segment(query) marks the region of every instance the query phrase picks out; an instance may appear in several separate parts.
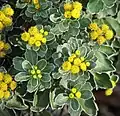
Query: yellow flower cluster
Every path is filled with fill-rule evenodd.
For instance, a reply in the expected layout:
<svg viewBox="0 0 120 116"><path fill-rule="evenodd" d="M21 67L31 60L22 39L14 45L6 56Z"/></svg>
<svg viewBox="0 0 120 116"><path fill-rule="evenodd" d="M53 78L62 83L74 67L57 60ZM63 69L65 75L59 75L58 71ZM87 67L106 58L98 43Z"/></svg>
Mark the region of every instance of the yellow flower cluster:
<svg viewBox="0 0 120 116"><path fill-rule="evenodd" d="M40 78L41 80L42 76L41 71L39 70L37 66L33 66L33 69L28 72L32 75L32 77L36 79L36 78Z"/></svg>
<svg viewBox="0 0 120 116"><path fill-rule="evenodd" d="M14 10L9 6L4 6L0 11L0 30L1 32L4 28L12 25L12 17L14 13Z"/></svg>
<svg viewBox="0 0 120 116"><path fill-rule="evenodd" d="M103 44L104 43L108 40L111 40L113 38L114 34L112 30L110 30L109 26L105 24L102 24L100 27L96 24L98 23L91 23L89 26L90 31L91 29L90 36L92 40L96 40L99 45Z"/></svg>
<svg viewBox="0 0 120 116"><path fill-rule="evenodd" d="M82 8L82 4L80 2L76 1L71 3L69 2L64 4L64 9L65 13L64 11L64 17L67 18L73 18L71 17L78 19L76 18L80 18Z"/></svg>
<svg viewBox="0 0 120 116"><path fill-rule="evenodd" d="M28 32L25 32L21 34L21 39L26 42L29 42L27 43L31 46L35 45L33 46L39 47L43 44L46 44L46 40L47 42L46 37L48 35L48 31L44 31L44 29L37 30L39 29L35 26L31 26L33 27L29 28Z"/></svg>
<svg viewBox="0 0 120 116"><path fill-rule="evenodd" d="M41 9L40 8L39 0L32 0L34 5L35 5L36 10L37 9Z"/></svg>
<svg viewBox="0 0 120 116"><path fill-rule="evenodd" d="M116 82L111 80L112 86L112 88L109 88L105 90L105 94L106 96L110 96L113 92L113 90L116 86Z"/></svg>
<svg viewBox="0 0 120 116"><path fill-rule="evenodd" d="M5 57L6 53L10 48L10 44L9 43L5 43L5 42L0 40L0 58L1 58Z"/></svg>
<svg viewBox="0 0 120 116"><path fill-rule="evenodd" d="M14 91L17 85L17 83L13 80L11 75L6 73L0 72L0 99L4 99L2 98L7 99L10 97L11 93L11 91Z"/></svg>
<svg viewBox="0 0 120 116"><path fill-rule="evenodd" d="M80 57L80 51L78 50L76 50L75 53L74 53L69 57L67 58L69 59L62 64L62 69L65 71L71 71L72 74L76 74L80 72L82 69L82 71L86 71L88 69L86 68L90 66L90 62L85 62L85 58L84 57Z"/></svg>
<svg viewBox="0 0 120 116"><path fill-rule="evenodd" d="M81 98L81 92L79 90L78 92L76 88L72 88L71 91L70 95L69 93L69 98L73 99L73 98L77 97L75 98Z"/></svg>

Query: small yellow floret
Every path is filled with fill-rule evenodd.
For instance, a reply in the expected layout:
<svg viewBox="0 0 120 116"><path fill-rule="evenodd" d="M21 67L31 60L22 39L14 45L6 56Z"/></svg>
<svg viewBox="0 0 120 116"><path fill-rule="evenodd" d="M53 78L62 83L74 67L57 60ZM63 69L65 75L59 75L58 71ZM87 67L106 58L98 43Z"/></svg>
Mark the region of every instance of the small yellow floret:
<svg viewBox="0 0 120 116"><path fill-rule="evenodd" d="M1 10L0 12L0 21L3 21L6 16L5 15Z"/></svg>
<svg viewBox="0 0 120 116"><path fill-rule="evenodd" d="M0 40L0 50L2 50L4 48L5 44L4 42Z"/></svg>
<svg viewBox="0 0 120 116"><path fill-rule="evenodd" d="M39 68L36 66L34 66L34 69L37 70Z"/></svg>
<svg viewBox="0 0 120 116"><path fill-rule="evenodd" d="M80 58L82 62L86 59L83 57Z"/></svg>
<svg viewBox="0 0 120 116"><path fill-rule="evenodd" d="M30 39L30 34L26 32L25 32L21 34L21 39L26 42Z"/></svg>
<svg viewBox="0 0 120 116"><path fill-rule="evenodd" d="M107 32L105 31L109 30L109 26L105 24L103 24L102 27L101 25L102 31Z"/></svg>
<svg viewBox="0 0 120 116"><path fill-rule="evenodd" d="M41 73L40 75L39 73L38 78L40 78L41 80L42 76Z"/></svg>
<svg viewBox="0 0 120 116"><path fill-rule="evenodd" d="M77 91L77 89L76 88L72 88L71 91L72 93L76 93Z"/></svg>
<svg viewBox="0 0 120 116"><path fill-rule="evenodd" d="M72 59L73 58L76 58L76 54L72 53L74 54L71 54Z"/></svg>
<svg viewBox="0 0 120 116"><path fill-rule="evenodd" d="M4 51L5 49L6 51L10 49L11 47L9 43L5 43L4 47Z"/></svg>
<svg viewBox="0 0 120 116"><path fill-rule="evenodd" d="M106 96L110 96L113 92L113 89L111 88L106 90L105 89L105 94Z"/></svg>
<svg viewBox="0 0 120 116"><path fill-rule="evenodd" d="M10 97L10 92L9 91L5 91L4 94L4 98L7 99Z"/></svg>
<svg viewBox="0 0 120 116"><path fill-rule="evenodd" d="M35 40L38 41L36 40L42 41L43 35L40 33L38 33L34 35Z"/></svg>
<svg viewBox="0 0 120 116"><path fill-rule="evenodd" d="M67 11L71 11L73 8L72 3L65 3L64 6L64 10Z"/></svg>
<svg viewBox="0 0 120 116"><path fill-rule="evenodd" d="M112 80L111 79L112 87L112 88L116 87L116 82Z"/></svg>
<svg viewBox="0 0 120 116"><path fill-rule="evenodd" d="M8 17L5 17L3 21L3 24L6 26L11 26L12 24L12 18Z"/></svg>
<svg viewBox="0 0 120 116"><path fill-rule="evenodd" d="M69 71L71 68L71 63L67 61L62 64L62 69L65 71Z"/></svg>
<svg viewBox="0 0 120 116"><path fill-rule="evenodd" d="M105 36L107 40L111 40L113 38L114 34L112 30L107 30L105 34Z"/></svg>
<svg viewBox="0 0 120 116"><path fill-rule="evenodd" d="M44 33L44 29L40 29L40 33L44 34L42 33Z"/></svg>
<svg viewBox="0 0 120 116"><path fill-rule="evenodd" d="M71 18L71 12L69 11L65 11L64 13L64 17L67 18Z"/></svg>
<svg viewBox="0 0 120 116"><path fill-rule="evenodd" d="M46 38L42 38L42 41L40 41L44 44L46 44L47 40Z"/></svg>
<svg viewBox="0 0 120 116"><path fill-rule="evenodd" d="M28 43L31 47L35 42L36 41L34 37L30 37L29 41L28 39Z"/></svg>
<svg viewBox="0 0 120 116"><path fill-rule="evenodd" d="M0 98L1 100L4 96L4 93L1 89L0 91Z"/></svg>
<svg viewBox="0 0 120 116"><path fill-rule="evenodd" d="M99 36L103 34L103 32L99 27L96 31L98 35Z"/></svg>
<svg viewBox="0 0 120 116"><path fill-rule="evenodd" d="M2 91L6 91L8 87L6 83L2 82L0 84L0 88Z"/></svg>
<svg viewBox="0 0 120 116"><path fill-rule="evenodd" d="M10 7L7 7L3 8L3 11L6 16L13 16L14 12L14 10Z"/></svg>
<svg viewBox="0 0 120 116"><path fill-rule="evenodd" d="M4 76L4 73L2 72L0 72L0 81L2 81Z"/></svg>
<svg viewBox="0 0 120 116"><path fill-rule="evenodd" d="M99 36L97 40L97 42L99 45L103 44L106 40L104 36Z"/></svg>
<svg viewBox="0 0 120 116"><path fill-rule="evenodd" d="M40 9L40 4L38 3L39 4L35 4L35 9L38 9L36 10Z"/></svg>
<svg viewBox="0 0 120 116"><path fill-rule="evenodd" d="M39 70L35 71L38 73L36 74L41 74L41 71Z"/></svg>
<svg viewBox="0 0 120 116"><path fill-rule="evenodd" d="M96 40L99 35L98 34L96 31L92 31L90 34L90 36L92 40Z"/></svg>
<svg viewBox="0 0 120 116"><path fill-rule="evenodd" d="M80 18L80 13L81 15L80 11L77 10L79 9L75 9L73 10L72 10L71 14L73 18L77 18L75 19Z"/></svg>
<svg viewBox="0 0 120 116"><path fill-rule="evenodd" d="M36 33L40 33L39 32L36 26L31 26L33 27L30 27L28 31L30 35L33 35L31 36L38 34Z"/></svg>
<svg viewBox="0 0 120 116"><path fill-rule="evenodd" d="M80 56L80 51L78 50L76 50L75 53L77 56Z"/></svg>
<svg viewBox="0 0 120 116"><path fill-rule="evenodd" d="M69 96L69 98L73 99L75 97L73 93L70 93Z"/></svg>
<svg viewBox="0 0 120 116"><path fill-rule="evenodd" d="M73 8L78 10L82 10L82 6L83 7L81 3L76 1L74 2L73 3Z"/></svg>
<svg viewBox="0 0 120 116"><path fill-rule="evenodd" d="M17 87L17 83L14 81L13 80L10 84L11 91L12 90L13 90Z"/></svg>
<svg viewBox="0 0 120 116"><path fill-rule="evenodd" d="M80 58L75 58L74 61L74 65L80 66L81 61Z"/></svg>
<svg viewBox="0 0 120 116"><path fill-rule="evenodd" d="M72 65L71 69L71 73L74 74L80 73L79 72L80 70L78 66L74 65Z"/></svg>
<svg viewBox="0 0 120 116"><path fill-rule="evenodd" d="M2 31L4 27L3 23L1 21L0 23L0 31Z"/></svg>
<svg viewBox="0 0 120 116"><path fill-rule="evenodd" d="M40 41L36 41L35 44L36 47L40 47L41 46L41 42Z"/></svg>
<svg viewBox="0 0 120 116"><path fill-rule="evenodd" d="M90 62L86 62L86 66L90 67L88 66L90 66Z"/></svg>
<svg viewBox="0 0 120 116"><path fill-rule="evenodd" d="M48 35L48 31L45 31L44 34L44 36L47 36Z"/></svg>
<svg viewBox="0 0 120 116"><path fill-rule="evenodd" d="M0 58L1 58L5 57L6 53L4 51L0 51Z"/></svg>
<svg viewBox="0 0 120 116"><path fill-rule="evenodd" d="M4 77L4 81L7 85L8 84L12 82L12 76L9 74L5 74Z"/></svg>
<svg viewBox="0 0 120 116"><path fill-rule="evenodd" d="M40 1L37 0L32 0L33 3L36 4Z"/></svg>
<svg viewBox="0 0 120 116"><path fill-rule="evenodd" d="M71 62L73 62L74 59L71 55L69 58L68 56L68 61Z"/></svg>
<svg viewBox="0 0 120 116"><path fill-rule="evenodd" d="M84 62L80 64L80 67L82 71L86 71L87 69L86 64Z"/></svg>
<svg viewBox="0 0 120 116"><path fill-rule="evenodd" d="M75 95L77 98L81 98L81 92L78 91Z"/></svg>
<svg viewBox="0 0 120 116"><path fill-rule="evenodd" d="M33 76L35 74L35 70L31 70L30 72Z"/></svg>
<svg viewBox="0 0 120 116"><path fill-rule="evenodd" d="M92 23L89 25L89 29L93 31L95 31L99 28L98 27L97 23Z"/></svg>

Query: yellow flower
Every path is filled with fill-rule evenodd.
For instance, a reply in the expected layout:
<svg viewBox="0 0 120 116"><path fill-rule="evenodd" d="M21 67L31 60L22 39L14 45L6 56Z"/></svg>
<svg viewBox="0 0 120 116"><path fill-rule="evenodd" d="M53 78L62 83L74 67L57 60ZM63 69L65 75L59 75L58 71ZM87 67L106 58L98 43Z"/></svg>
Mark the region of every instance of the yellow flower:
<svg viewBox="0 0 120 116"><path fill-rule="evenodd" d="M68 57L68 61L71 62L73 62L74 59L73 56L69 56L71 57Z"/></svg>
<svg viewBox="0 0 120 116"><path fill-rule="evenodd" d="M36 41L35 44L36 47L40 47L41 46L41 42L40 41Z"/></svg>
<svg viewBox="0 0 120 116"><path fill-rule="evenodd" d="M82 62L86 59L83 57L80 58Z"/></svg>
<svg viewBox="0 0 120 116"><path fill-rule="evenodd" d="M42 76L40 73L38 76L41 80Z"/></svg>
<svg viewBox="0 0 120 116"><path fill-rule="evenodd" d="M42 41L40 41L44 44L46 44L47 39L46 38L42 38Z"/></svg>
<svg viewBox="0 0 120 116"><path fill-rule="evenodd" d="M11 90L13 90L17 87L17 83L14 81L12 81L9 86L10 86Z"/></svg>
<svg viewBox="0 0 120 116"><path fill-rule="evenodd" d="M103 34L103 32L99 27L96 31L99 36Z"/></svg>
<svg viewBox="0 0 120 116"><path fill-rule="evenodd" d="M78 50L76 50L75 53L77 56L80 56L80 51Z"/></svg>
<svg viewBox="0 0 120 116"><path fill-rule="evenodd" d="M40 4L38 3L39 4L35 4L35 9L40 9Z"/></svg>
<svg viewBox="0 0 120 116"><path fill-rule="evenodd" d="M78 91L75 95L77 98L81 98L81 92Z"/></svg>
<svg viewBox="0 0 120 116"><path fill-rule="evenodd" d="M36 70L39 68L35 65L34 68Z"/></svg>
<svg viewBox="0 0 120 116"><path fill-rule="evenodd" d="M43 35L40 33L38 33L34 35L35 40L37 40L42 41Z"/></svg>
<svg viewBox="0 0 120 116"><path fill-rule="evenodd" d="M33 78L36 79L37 77L37 75L33 75Z"/></svg>
<svg viewBox="0 0 120 116"><path fill-rule="evenodd" d="M10 92L9 91L5 91L4 94L4 98L7 99L10 97Z"/></svg>
<svg viewBox="0 0 120 116"><path fill-rule="evenodd" d="M77 10L79 9L75 9L71 11L71 13L72 17L78 19L76 18L80 18L80 11Z"/></svg>
<svg viewBox="0 0 120 116"><path fill-rule="evenodd" d="M106 90L105 89L105 94L106 96L110 96L113 92L113 90L114 89L110 88Z"/></svg>
<svg viewBox="0 0 120 116"><path fill-rule="evenodd" d="M90 62L86 62L86 66L90 67L88 66L90 66Z"/></svg>
<svg viewBox="0 0 120 116"><path fill-rule="evenodd" d="M14 12L14 10L10 7L7 7L3 8L3 11L6 16L13 16Z"/></svg>
<svg viewBox="0 0 120 116"><path fill-rule="evenodd" d="M3 23L1 21L0 23L0 31L2 31L4 27Z"/></svg>
<svg viewBox="0 0 120 116"><path fill-rule="evenodd" d="M42 33L44 33L44 29L40 29L40 33L44 34Z"/></svg>
<svg viewBox="0 0 120 116"><path fill-rule="evenodd" d="M76 88L72 88L71 91L72 93L76 93L77 91L77 89Z"/></svg>
<svg viewBox="0 0 120 116"><path fill-rule="evenodd" d="M12 76L9 74L4 74L4 81L7 85L8 84L12 82Z"/></svg>
<svg viewBox="0 0 120 116"><path fill-rule="evenodd" d="M0 12L0 21L3 21L5 17L5 15L1 10Z"/></svg>
<svg viewBox="0 0 120 116"><path fill-rule="evenodd" d="M5 17L3 21L3 24L6 26L11 26L12 24L12 18L8 17Z"/></svg>
<svg viewBox="0 0 120 116"><path fill-rule="evenodd" d="M69 71L71 68L71 63L67 61L62 64L62 69L65 71Z"/></svg>
<svg viewBox="0 0 120 116"><path fill-rule="evenodd" d="M74 54L71 54L71 57L74 58L76 57L76 54L72 53Z"/></svg>
<svg viewBox="0 0 120 116"><path fill-rule="evenodd" d="M21 34L21 39L26 42L30 39L30 34L27 32L25 32Z"/></svg>
<svg viewBox="0 0 120 116"><path fill-rule="evenodd" d="M0 81L4 80L3 79L4 73L2 72L0 72Z"/></svg>
<svg viewBox="0 0 120 116"><path fill-rule="evenodd" d="M98 36L98 33L96 31L92 31L90 34L90 36L92 40L96 40Z"/></svg>
<svg viewBox="0 0 120 116"><path fill-rule="evenodd" d="M86 71L87 69L86 64L84 62L80 64L80 67L82 71Z"/></svg>
<svg viewBox="0 0 120 116"><path fill-rule="evenodd" d="M82 6L83 8L82 4L76 1L74 2L73 3L73 8L78 10L82 10Z"/></svg>
<svg viewBox="0 0 120 116"><path fill-rule="evenodd" d="M44 36L47 36L48 35L48 31L45 31L44 34Z"/></svg>
<svg viewBox="0 0 120 116"><path fill-rule="evenodd" d="M2 82L0 84L0 88L2 91L6 91L7 89L8 88L6 83Z"/></svg>
<svg viewBox="0 0 120 116"><path fill-rule="evenodd" d="M32 0L34 4L36 4L40 2L37 0Z"/></svg>
<svg viewBox="0 0 120 116"><path fill-rule="evenodd" d="M4 96L4 93L1 89L0 91L0 98L1 100Z"/></svg>
<svg viewBox="0 0 120 116"><path fill-rule="evenodd" d="M77 72L78 74L80 70L78 66L74 65L72 65L71 69L71 73L76 74Z"/></svg>
<svg viewBox="0 0 120 116"><path fill-rule="evenodd" d="M71 12L69 11L65 11L64 13L64 17L67 18L71 18Z"/></svg>
<svg viewBox="0 0 120 116"><path fill-rule="evenodd" d="M97 42L99 45L103 44L106 40L104 36L99 36L97 40Z"/></svg>
<svg viewBox="0 0 120 116"><path fill-rule="evenodd" d="M81 61L80 58L75 58L74 61L74 65L79 66L80 66Z"/></svg>
<svg viewBox="0 0 120 116"><path fill-rule="evenodd" d="M99 28L98 27L97 23L92 23L89 25L89 29L93 31L95 31Z"/></svg>
<svg viewBox="0 0 120 116"><path fill-rule="evenodd" d="M30 35L36 35L38 32L39 34L39 32L36 26L31 26L33 27L30 27L28 31Z"/></svg>
<svg viewBox="0 0 120 116"><path fill-rule="evenodd" d="M64 10L66 11L70 11L74 8L73 7L71 3L65 3L64 6Z"/></svg>
<svg viewBox="0 0 120 116"><path fill-rule="evenodd" d="M73 99L75 97L73 93L70 93L69 96L69 98Z"/></svg>
<svg viewBox="0 0 120 116"><path fill-rule="evenodd" d="M105 24L103 24L102 27L101 25L102 31L107 32L105 31L109 30L109 26Z"/></svg>
<svg viewBox="0 0 120 116"><path fill-rule="evenodd" d="M29 41L28 39L28 43L31 47L35 42L36 41L34 37L30 37Z"/></svg>
<svg viewBox="0 0 120 116"><path fill-rule="evenodd" d="M114 34L112 30L107 30L105 34L106 39L109 40L113 38Z"/></svg>
<svg viewBox="0 0 120 116"><path fill-rule="evenodd" d="M39 70L36 71L37 74L41 74L41 71Z"/></svg>
<svg viewBox="0 0 120 116"><path fill-rule="evenodd" d="M33 76L35 74L35 70L31 70L30 72Z"/></svg>
<svg viewBox="0 0 120 116"><path fill-rule="evenodd" d="M5 49L6 51L10 49L11 47L9 43L5 43L4 47L4 51Z"/></svg>
<svg viewBox="0 0 120 116"><path fill-rule="evenodd" d="M112 87L112 88L116 87L116 82L112 80L111 79Z"/></svg>
<svg viewBox="0 0 120 116"><path fill-rule="evenodd" d="M4 51L0 51L0 58L1 58L5 57L6 53Z"/></svg>
<svg viewBox="0 0 120 116"><path fill-rule="evenodd" d="M5 44L4 42L0 40L0 50L2 50L4 48Z"/></svg>

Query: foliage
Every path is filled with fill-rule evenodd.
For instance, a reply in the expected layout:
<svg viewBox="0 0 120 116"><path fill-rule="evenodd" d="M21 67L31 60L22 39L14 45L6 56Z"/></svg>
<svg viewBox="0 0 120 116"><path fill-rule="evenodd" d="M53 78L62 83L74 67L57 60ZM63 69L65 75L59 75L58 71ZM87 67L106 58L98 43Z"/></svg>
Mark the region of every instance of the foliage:
<svg viewBox="0 0 120 116"><path fill-rule="evenodd" d="M7 4L3 1L1 5L0 16L0 65L1 63L0 72L0 111L2 115L9 115L9 109L11 109L11 115L21 116L24 111L36 116L51 116L50 109L55 110L60 108L61 110L66 104L68 107L68 111L71 116L80 116L83 112L87 115L92 116L97 116L98 111L99 109L95 101L96 99L93 92L101 89L105 89L105 95L107 96L111 95L115 86L119 78L118 73L119 75L120 54L119 56L120 42L120 5L118 0L83 0L79 1L67 0L19 0L15 1L9 0ZM10 94L6 93L5 87L10 87ZM4 78L6 74L8 74L7 79L7 83ZM14 82L11 86L10 82L13 80ZM8 82L10 78L12 80Z"/></svg>

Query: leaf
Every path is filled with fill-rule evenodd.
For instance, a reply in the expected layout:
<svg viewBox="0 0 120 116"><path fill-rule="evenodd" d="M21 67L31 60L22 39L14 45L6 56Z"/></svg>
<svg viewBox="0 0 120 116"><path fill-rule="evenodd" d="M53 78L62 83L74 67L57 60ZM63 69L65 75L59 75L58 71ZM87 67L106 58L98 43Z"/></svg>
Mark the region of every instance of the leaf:
<svg viewBox="0 0 120 116"><path fill-rule="evenodd" d="M120 37L120 25L116 19L109 17L107 17L106 20L109 24L115 31L118 37L119 35Z"/></svg>
<svg viewBox="0 0 120 116"><path fill-rule="evenodd" d="M98 86L104 88L112 88L112 86L109 75L105 73L100 74L98 73L94 73L93 75Z"/></svg>
<svg viewBox="0 0 120 116"><path fill-rule="evenodd" d="M24 71L22 67L22 63L24 60L24 58L20 57L16 56L18 57L13 58L13 64L15 69L20 71Z"/></svg>
<svg viewBox="0 0 120 116"><path fill-rule="evenodd" d="M51 73L54 69L55 67L53 63L47 63L47 65L44 69L43 71L42 69L42 72L47 73Z"/></svg>
<svg viewBox="0 0 120 116"><path fill-rule="evenodd" d="M74 111L78 111L80 109L80 105L77 99L71 99L70 102L70 108Z"/></svg>
<svg viewBox="0 0 120 116"><path fill-rule="evenodd" d="M90 82L86 82L81 88L81 90L88 90L92 91L93 89L93 88Z"/></svg>
<svg viewBox="0 0 120 116"><path fill-rule="evenodd" d="M32 68L32 67L29 61L25 60L22 62L22 66L25 71L30 71L28 70Z"/></svg>
<svg viewBox="0 0 120 116"><path fill-rule="evenodd" d="M31 93L35 91L37 89L38 85L38 79L31 78L28 82L27 87L27 91Z"/></svg>
<svg viewBox="0 0 120 116"><path fill-rule="evenodd" d="M22 9L26 7L27 5L27 3L20 3L20 0L18 0L16 3L16 7Z"/></svg>
<svg viewBox="0 0 120 116"><path fill-rule="evenodd" d="M92 92L89 90L85 90L81 91L81 98L84 99L89 99L93 97Z"/></svg>
<svg viewBox="0 0 120 116"><path fill-rule="evenodd" d="M89 21L91 20L87 18L84 18L80 19L79 23L80 21L80 28L82 28L82 29L86 27L88 28L89 25L91 21Z"/></svg>
<svg viewBox="0 0 120 116"><path fill-rule="evenodd" d="M55 99L55 103L60 106L64 105L68 100L68 96L64 96L63 93L59 94Z"/></svg>
<svg viewBox="0 0 120 116"><path fill-rule="evenodd" d="M49 73L44 73L42 76L42 80L43 82L47 82L51 81L51 77Z"/></svg>
<svg viewBox="0 0 120 116"><path fill-rule="evenodd" d="M104 5L102 1L103 0L89 0L89 1L87 5L87 9L92 13L97 13L101 10L103 9Z"/></svg>
<svg viewBox="0 0 120 116"><path fill-rule="evenodd" d="M38 61L37 64L38 67L41 71L44 70L44 69L47 65L47 61L44 59L42 59Z"/></svg>
<svg viewBox="0 0 120 116"><path fill-rule="evenodd" d="M103 1L106 6L111 7L113 5L115 5L113 4L117 1L115 0L103 0Z"/></svg>
<svg viewBox="0 0 120 116"><path fill-rule="evenodd" d="M96 72L102 73L115 71L115 69L112 64L112 63L106 56L106 55L98 51L96 52L95 53L96 58L97 56L96 66L93 70Z"/></svg>
<svg viewBox="0 0 120 116"><path fill-rule="evenodd" d="M97 116L97 114L98 108L95 102L91 99L87 100L79 99L79 102L84 112L90 116Z"/></svg>
<svg viewBox="0 0 120 116"><path fill-rule="evenodd" d="M43 57L44 57L47 52L48 48L47 45L42 45L38 51L37 52L38 56Z"/></svg>
<svg viewBox="0 0 120 116"><path fill-rule="evenodd" d="M11 109L21 110L25 110L28 109L28 106L27 106L22 98L18 96L12 96L14 97L6 102L6 106Z"/></svg>
<svg viewBox="0 0 120 116"><path fill-rule="evenodd" d="M36 52L32 50L28 50L28 48L25 53L25 57L27 61L28 60L32 65L36 65L37 61L38 61L38 57Z"/></svg>
<svg viewBox="0 0 120 116"><path fill-rule="evenodd" d="M117 20L120 24L120 10L117 15Z"/></svg>
<svg viewBox="0 0 120 116"><path fill-rule="evenodd" d="M25 81L29 80L31 78L30 75L29 75L25 72L21 72L15 75L15 80L18 81L22 82Z"/></svg>
<svg viewBox="0 0 120 116"><path fill-rule="evenodd" d="M54 34L50 32L47 37L46 36L47 41L51 41L51 40L55 39L55 35Z"/></svg>

